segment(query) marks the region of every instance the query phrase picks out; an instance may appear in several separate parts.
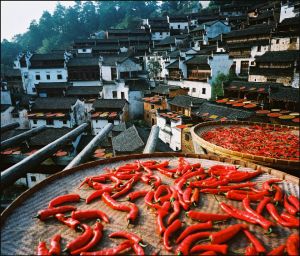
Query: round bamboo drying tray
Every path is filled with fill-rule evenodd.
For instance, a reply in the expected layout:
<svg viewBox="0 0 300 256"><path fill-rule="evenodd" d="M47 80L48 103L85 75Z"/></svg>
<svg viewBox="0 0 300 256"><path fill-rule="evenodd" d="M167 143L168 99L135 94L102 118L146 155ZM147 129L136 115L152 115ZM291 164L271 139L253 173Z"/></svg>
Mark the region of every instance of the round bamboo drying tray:
<svg viewBox="0 0 300 256"><path fill-rule="evenodd" d="M64 247L67 242L79 235L54 219L50 219L44 222L31 218L41 209L46 208L50 200L57 196L69 193L79 193L81 197L85 198L94 190L78 190L79 183L87 176L98 174L102 172L104 168L112 168L130 162L134 159L153 159L161 161L169 159L171 168L178 164L178 156L184 156L192 163L200 162L203 167L209 167L215 164L235 164L241 166L239 170L246 171L252 171L260 168L264 173L252 180L260 185L266 180L277 177L284 180L280 185L284 191L288 192L295 195L299 195L299 179L286 173L269 168L260 166L247 161L237 160L211 155L206 155L171 153L155 153L153 154L133 155L123 156L86 163L77 167L54 174L41 182L18 197L1 215L1 255L29 255L35 253L39 239L46 240L47 244L55 233L60 233L63 238L62 242ZM164 248L161 239L156 232L156 214L151 209L147 209L142 199L138 199L136 202L140 212L136 226L125 227L127 226L125 219L126 213L113 210L108 207L100 200L96 200L87 205L83 202L75 204L79 209L99 209L105 212L110 218L111 223L104 226L103 239L93 250L97 250L107 247L112 247L124 240L117 239L109 239L108 235L114 231L125 230L138 234L148 246L144 249L147 256L160 250L160 255L165 255L169 253ZM269 236L263 235L263 229L255 225L249 225L252 232L258 237L268 250L284 243L288 235L298 230L278 227L279 236ZM222 213L217 202L212 195L206 194L201 194L201 198L197 209L201 211ZM249 243L245 237L241 235L230 241L230 248L234 251L238 251L243 253L246 247ZM232 219L225 224L218 224L218 228L222 228L241 221ZM133 190L150 189L150 187L141 183L137 183ZM162 179L163 183L172 184L171 179L159 174ZM181 219L185 219L188 225L195 224L196 222L186 218L182 212ZM236 207L241 207L241 202L233 201L229 202ZM95 220L84 222L92 226ZM228 201L222 196L217 196L223 201Z"/></svg>
<svg viewBox="0 0 300 256"><path fill-rule="evenodd" d="M227 149L216 145L205 140L201 137L203 133L216 128L227 125L230 126L242 126L257 125L266 126L283 127L287 127L299 133L299 127L293 126L289 126L277 124L272 124L251 122L241 121L213 121L201 123L195 126L191 130L191 132L196 150L197 154L197 148L201 147L212 153L223 156L226 156L234 159L250 161L258 164L286 171L293 171L291 172L299 171L300 163L299 161L279 159L253 155Z"/></svg>

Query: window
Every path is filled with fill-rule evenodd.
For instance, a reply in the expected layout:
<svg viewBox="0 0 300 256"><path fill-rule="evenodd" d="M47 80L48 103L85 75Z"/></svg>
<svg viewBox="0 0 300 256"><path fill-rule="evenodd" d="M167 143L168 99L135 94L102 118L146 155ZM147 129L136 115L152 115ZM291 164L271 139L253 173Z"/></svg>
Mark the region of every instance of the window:
<svg viewBox="0 0 300 256"><path fill-rule="evenodd" d="M32 92L36 92L36 88L34 87L32 87Z"/></svg>
<svg viewBox="0 0 300 256"><path fill-rule="evenodd" d="M33 120L33 124L37 124L37 120Z"/></svg>
<svg viewBox="0 0 300 256"><path fill-rule="evenodd" d="M185 140L188 141L190 140L190 138L189 134L185 134Z"/></svg>
<svg viewBox="0 0 300 256"><path fill-rule="evenodd" d="M121 92L121 99L125 99L125 93L123 92Z"/></svg>
<svg viewBox="0 0 300 256"><path fill-rule="evenodd" d="M57 74L57 79L60 80L62 79L62 75L61 74Z"/></svg>
<svg viewBox="0 0 300 256"><path fill-rule="evenodd" d="M180 29L180 25L178 25L178 29Z"/></svg>
<svg viewBox="0 0 300 256"><path fill-rule="evenodd" d="M86 49L82 49L83 52L86 52Z"/></svg>
<svg viewBox="0 0 300 256"><path fill-rule="evenodd" d="M117 91L112 91L113 98L117 98Z"/></svg>
<svg viewBox="0 0 300 256"><path fill-rule="evenodd" d="M26 72L24 75L25 80L26 79L28 78L28 74Z"/></svg>
<svg viewBox="0 0 300 256"><path fill-rule="evenodd" d="M296 43L297 42L297 38L290 38L290 43Z"/></svg>
<svg viewBox="0 0 300 256"><path fill-rule="evenodd" d="M31 180L31 182L36 182L36 177L34 176L30 176Z"/></svg>
<svg viewBox="0 0 300 256"><path fill-rule="evenodd" d="M35 77L36 80L40 80L40 75L38 74L36 74Z"/></svg>
<svg viewBox="0 0 300 256"><path fill-rule="evenodd" d="M279 44L279 39L276 39L276 44Z"/></svg>
<svg viewBox="0 0 300 256"><path fill-rule="evenodd" d="M153 117L152 120L152 125L155 125L155 121Z"/></svg>
<svg viewBox="0 0 300 256"><path fill-rule="evenodd" d="M63 124L67 124L67 121L65 120L63 120Z"/></svg>
<svg viewBox="0 0 300 256"><path fill-rule="evenodd" d="M46 74L46 79L49 80L50 80L50 74Z"/></svg>
<svg viewBox="0 0 300 256"><path fill-rule="evenodd" d="M46 120L46 124L49 125L53 125L54 123L54 121L52 120Z"/></svg>
<svg viewBox="0 0 300 256"><path fill-rule="evenodd" d="M185 29L187 29L187 26L185 26Z"/></svg>
<svg viewBox="0 0 300 256"><path fill-rule="evenodd" d="M196 92L196 88L192 88L192 92Z"/></svg>
<svg viewBox="0 0 300 256"><path fill-rule="evenodd" d="M154 105L151 105L151 109L154 109Z"/></svg>
<svg viewBox="0 0 300 256"><path fill-rule="evenodd" d="M262 51L261 50L261 46L258 46L257 49L258 52Z"/></svg>
<svg viewBox="0 0 300 256"><path fill-rule="evenodd" d="M206 94L206 88L202 88L202 94Z"/></svg>

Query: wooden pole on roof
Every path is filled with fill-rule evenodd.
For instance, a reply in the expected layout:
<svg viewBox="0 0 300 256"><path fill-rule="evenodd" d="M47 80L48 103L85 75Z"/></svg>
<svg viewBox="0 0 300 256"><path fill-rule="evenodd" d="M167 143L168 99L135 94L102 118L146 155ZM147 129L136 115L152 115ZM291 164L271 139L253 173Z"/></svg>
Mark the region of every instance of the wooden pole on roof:
<svg viewBox="0 0 300 256"><path fill-rule="evenodd" d="M40 149L33 154L25 158L21 161L5 170L1 172L1 187L6 187L12 184L17 180L22 177L35 168L42 162L51 156L59 149L67 143L75 138L83 132L88 128L88 123L83 123L78 127L44 147Z"/></svg>
<svg viewBox="0 0 300 256"><path fill-rule="evenodd" d="M46 126L44 125L39 127L38 127L24 132L20 134L6 140L2 141L1 142L0 150L3 150L15 145L22 142L35 135L41 132L46 129Z"/></svg>
<svg viewBox="0 0 300 256"><path fill-rule="evenodd" d="M108 123L88 144L64 169L65 170L72 168L84 162L89 158L101 141L105 139L110 131L112 130L114 124Z"/></svg>
<svg viewBox="0 0 300 256"><path fill-rule="evenodd" d="M11 123L6 125L1 126L1 132L3 132L16 128L20 126L21 125L17 122L13 122L15 123Z"/></svg>
<svg viewBox="0 0 300 256"><path fill-rule="evenodd" d="M144 154L156 152L155 151L158 139L159 131L159 127L157 125L153 125L149 136L145 147L143 153Z"/></svg>

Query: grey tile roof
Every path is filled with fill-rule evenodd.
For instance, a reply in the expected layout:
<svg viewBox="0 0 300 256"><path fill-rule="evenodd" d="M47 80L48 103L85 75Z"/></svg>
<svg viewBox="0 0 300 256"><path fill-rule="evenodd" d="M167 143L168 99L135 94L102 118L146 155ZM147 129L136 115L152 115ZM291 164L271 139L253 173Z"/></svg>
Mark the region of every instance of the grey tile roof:
<svg viewBox="0 0 300 256"><path fill-rule="evenodd" d="M1 104L1 112L5 112L10 106L11 108L11 105L7 104Z"/></svg>
<svg viewBox="0 0 300 256"><path fill-rule="evenodd" d="M128 103L126 99L98 99L93 103L93 107L96 111L96 109L118 109L122 110L124 107L126 103Z"/></svg>
<svg viewBox="0 0 300 256"><path fill-rule="evenodd" d="M188 35L174 35L176 36L171 36L167 37L159 42L157 45L159 46L162 45L171 44L175 44L175 39L176 39L182 40L188 37Z"/></svg>
<svg viewBox="0 0 300 256"><path fill-rule="evenodd" d="M208 66L208 60L209 56L207 55L199 55L195 56L190 59L185 61L186 64L202 64L200 65L207 64Z"/></svg>
<svg viewBox="0 0 300 256"><path fill-rule="evenodd" d="M82 135L78 143L77 150L77 152L80 152L84 147L88 145L88 143L96 136L92 135ZM111 144L108 138L106 137L104 140L102 139L99 144L98 146L105 147L111 147Z"/></svg>
<svg viewBox="0 0 300 256"><path fill-rule="evenodd" d="M179 69L179 61L177 60L173 62L165 67L167 69L174 68L175 69Z"/></svg>
<svg viewBox="0 0 300 256"><path fill-rule="evenodd" d="M217 115L218 119L222 117L225 117L231 120L244 119L246 119L254 115L255 113L251 111L236 109L230 107L219 105L213 103L205 102L200 106L196 109L192 110L194 114L201 117L204 113L209 113L209 115Z"/></svg>
<svg viewBox="0 0 300 256"><path fill-rule="evenodd" d="M66 94L68 96L74 96L89 95L93 95L98 96L99 94L99 92L101 92L103 88L102 86L73 86L67 89Z"/></svg>
<svg viewBox="0 0 300 256"><path fill-rule="evenodd" d="M194 97L186 95L178 95L174 97L173 100L168 103L171 105L173 105L186 108L199 106L200 105L202 104L207 100L203 99Z"/></svg>
<svg viewBox="0 0 300 256"><path fill-rule="evenodd" d="M29 145L32 146L44 146L49 144L50 143L63 136L72 130L71 128L46 128L46 129L32 137L30 137L29 141ZM70 145L71 143L72 142L67 143Z"/></svg>
<svg viewBox="0 0 300 256"><path fill-rule="evenodd" d="M145 144L142 139L141 139L135 126L133 124L133 126L127 129L123 132L116 136L112 138L112 142L113 150L119 152L133 152L138 150L145 146Z"/></svg>
<svg viewBox="0 0 300 256"><path fill-rule="evenodd" d="M62 53L49 53L45 54L33 54L30 59L30 61L34 61L51 60L60 60L64 61L64 54Z"/></svg>
<svg viewBox="0 0 300 256"><path fill-rule="evenodd" d="M1 137L1 141L3 141L18 135L27 131L29 131L29 129L13 129L11 130L10 130L3 132L0 133Z"/></svg>
<svg viewBox="0 0 300 256"><path fill-rule="evenodd" d="M260 24L258 25L254 25L242 30L235 30L225 34L223 36L224 39L228 38L237 37L242 37L250 35L254 35L269 34L274 27L273 25L264 24Z"/></svg>
<svg viewBox="0 0 300 256"><path fill-rule="evenodd" d="M180 86L164 85L160 85L151 90L153 93L160 94L168 95L170 92L170 90L176 90L181 88Z"/></svg>
<svg viewBox="0 0 300 256"><path fill-rule="evenodd" d="M288 102L294 102L299 103L299 90L298 88L294 88L282 86L279 86L279 87L272 89L271 88L270 98L274 100Z"/></svg>
<svg viewBox="0 0 300 256"><path fill-rule="evenodd" d="M288 51L268 51L263 54L264 55L258 56L255 59L256 62L292 62L296 60L298 60L299 62L300 58L299 51L297 50L290 50Z"/></svg>
<svg viewBox="0 0 300 256"><path fill-rule="evenodd" d="M36 98L32 107L32 111L47 110L70 110L72 105L73 105L76 103L77 99L76 97L50 97L48 98Z"/></svg>
<svg viewBox="0 0 300 256"><path fill-rule="evenodd" d="M63 88L67 89L68 87L72 86L72 83L66 82L53 82L45 83L41 82L35 86L37 87L35 88L40 89L53 89L60 88L64 89Z"/></svg>
<svg viewBox="0 0 300 256"><path fill-rule="evenodd" d="M142 91L149 90L150 86L150 84L148 80L146 79L127 79L125 82L125 84L129 87L129 91Z"/></svg>
<svg viewBox="0 0 300 256"><path fill-rule="evenodd" d="M83 57L76 57L71 59L70 59L67 64L68 67L73 67L90 66L98 66L99 60L99 58L97 57L91 57L87 58Z"/></svg>

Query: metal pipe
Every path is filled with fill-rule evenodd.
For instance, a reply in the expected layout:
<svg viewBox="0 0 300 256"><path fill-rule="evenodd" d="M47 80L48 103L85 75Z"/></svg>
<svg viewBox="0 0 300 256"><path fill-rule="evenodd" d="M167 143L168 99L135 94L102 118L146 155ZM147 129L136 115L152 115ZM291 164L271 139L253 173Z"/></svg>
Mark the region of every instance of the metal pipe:
<svg viewBox="0 0 300 256"><path fill-rule="evenodd" d="M153 125L149 136L145 147L143 152L144 154L148 153L152 153L155 152L156 145L158 140L159 131L159 127L157 125Z"/></svg>
<svg viewBox="0 0 300 256"><path fill-rule="evenodd" d="M81 163L85 162L95 150L96 148L99 144L108 134L112 129L114 124L108 123L88 144L64 169L65 170L69 169L78 165Z"/></svg>
<svg viewBox="0 0 300 256"><path fill-rule="evenodd" d="M1 172L1 186L5 187L11 184L24 175L29 171L36 167L42 162L54 153L64 145L80 134L87 129L88 125L86 122L78 127L61 137L34 153L34 154L27 157L21 161L7 169Z"/></svg>
<svg viewBox="0 0 300 256"><path fill-rule="evenodd" d="M12 129L19 127L21 125L17 122L13 122L15 123L11 123L6 125L1 126L1 132L4 132L9 130Z"/></svg>
<svg viewBox="0 0 300 256"><path fill-rule="evenodd" d="M2 141L1 142L0 150L3 150L8 148L29 138L37 134L46 129L46 126L44 125L39 127L38 127L25 132L15 136L6 140Z"/></svg>

